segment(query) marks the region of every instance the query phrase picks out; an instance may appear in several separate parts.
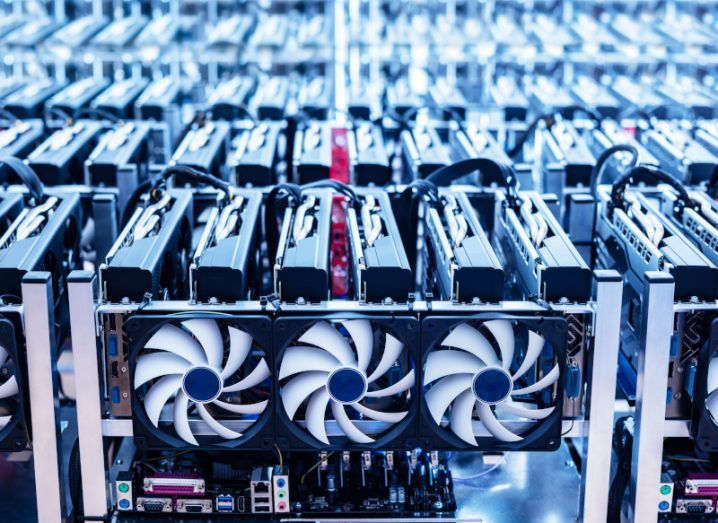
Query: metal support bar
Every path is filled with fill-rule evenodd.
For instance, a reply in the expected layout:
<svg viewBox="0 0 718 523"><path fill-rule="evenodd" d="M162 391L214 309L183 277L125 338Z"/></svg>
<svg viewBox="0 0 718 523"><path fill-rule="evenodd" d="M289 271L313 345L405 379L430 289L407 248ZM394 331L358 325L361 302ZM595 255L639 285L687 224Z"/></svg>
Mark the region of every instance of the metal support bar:
<svg viewBox="0 0 718 523"><path fill-rule="evenodd" d="M106 474L104 460L100 390L98 350L95 326L95 277L92 271L73 271L68 278L68 292L73 353L75 373L76 399L82 479L84 513L88 517L104 518L107 513L108 500Z"/></svg>
<svg viewBox="0 0 718 523"><path fill-rule="evenodd" d="M38 517L39 523L57 523L63 521L65 516L64 487L60 446L61 436L60 428L57 374L55 368L57 358L56 349L53 296L51 282L51 274L47 272L29 272L24 277L21 285L27 364L32 431L32 441L36 495Z"/></svg>
<svg viewBox="0 0 718 523"><path fill-rule="evenodd" d="M636 410L631 475L631 499L629 507L629 520L638 523L655 523L658 517L659 487L663 446L667 382L670 357L670 349L674 320L673 305L675 284L672 276L662 272L648 272L645 276L646 285L642 301L642 320L641 347L638 358Z"/></svg>
<svg viewBox="0 0 718 523"><path fill-rule="evenodd" d="M588 438L584 446L582 465L580 500L580 518L583 522L602 523L606 522L609 492L612 446L612 434L615 403L616 374L619 348L623 283L620 275L614 271L595 271L595 315L593 339L590 355L592 359L591 372L588 381L586 409L586 417L588 421Z"/></svg>

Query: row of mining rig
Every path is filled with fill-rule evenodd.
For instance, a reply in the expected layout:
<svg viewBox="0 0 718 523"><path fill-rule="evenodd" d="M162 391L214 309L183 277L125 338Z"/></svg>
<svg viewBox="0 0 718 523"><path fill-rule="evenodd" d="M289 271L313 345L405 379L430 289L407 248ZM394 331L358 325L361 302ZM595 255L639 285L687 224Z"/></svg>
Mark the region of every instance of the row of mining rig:
<svg viewBox="0 0 718 523"><path fill-rule="evenodd" d="M392 191L353 188L334 181L243 190L185 165L169 166L127 201L115 243L99 255L91 233L109 228L112 191L46 189L27 165L10 158L3 164L29 188L2 193L8 208L1 260L15 271L3 291L6 320L3 440L13 450L25 449L30 438L36 457L41 521L58 521L63 517L58 476L48 472L58 460L42 444L54 431L50 356L72 331L80 450L72 454L71 478L82 482L82 501L75 495L75 508L91 519L117 512L285 513L299 515L449 515L456 510L450 467L442 451L556 450L563 436L588 437L584 473L590 493L582 498L584 518L601 522L608 490L610 439L604 428L611 425L616 362L620 279L611 272L592 273L566 236L549 206L538 193L518 191L510 168L486 160L437 173L441 183L479 168L500 177L507 187L489 191L474 187L437 187L425 181ZM76 271L93 263L99 272Z"/></svg>

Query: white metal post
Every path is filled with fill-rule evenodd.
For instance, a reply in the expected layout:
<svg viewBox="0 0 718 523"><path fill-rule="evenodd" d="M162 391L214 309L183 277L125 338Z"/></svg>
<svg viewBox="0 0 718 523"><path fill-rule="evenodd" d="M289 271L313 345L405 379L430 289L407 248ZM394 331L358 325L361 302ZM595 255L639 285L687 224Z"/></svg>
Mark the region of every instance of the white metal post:
<svg viewBox="0 0 718 523"><path fill-rule="evenodd" d="M75 376L76 398L82 480L84 513L86 517L101 518L107 514L108 500L106 475L104 461L99 371L98 350L95 321L94 273L89 271L73 271L68 278L68 291Z"/></svg>
<svg viewBox="0 0 718 523"><path fill-rule="evenodd" d="M56 349L53 296L50 272L30 272L25 275L21 285L27 364L32 433L32 442L38 519L39 523L61 523L65 517L64 492L60 447L61 435L58 412L58 379L55 371L56 363Z"/></svg>
<svg viewBox="0 0 718 523"><path fill-rule="evenodd" d="M612 446L612 438L617 368L619 345L623 283L620 275L615 271L601 271L594 272L595 284L595 314L593 342L590 353L592 363L588 381L586 415L588 423L587 440L584 445L580 499L580 519L585 523L606 523L610 478Z"/></svg>
<svg viewBox="0 0 718 523"><path fill-rule="evenodd" d="M673 309L675 284L671 274L660 272L648 272L645 276L646 285L642 303L642 320L641 347L638 358L635 421L631 475L631 500L629 508L629 520L638 523L656 523L658 516L659 492L663 446L666 401L667 379L669 367L671 338L673 334L674 316Z"/></svg>

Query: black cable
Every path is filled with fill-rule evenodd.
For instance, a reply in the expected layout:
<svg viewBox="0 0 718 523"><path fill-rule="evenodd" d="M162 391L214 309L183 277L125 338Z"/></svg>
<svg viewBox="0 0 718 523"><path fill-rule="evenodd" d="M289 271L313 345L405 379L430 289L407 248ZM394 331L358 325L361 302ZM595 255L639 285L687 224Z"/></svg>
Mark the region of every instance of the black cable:
<svg viewBox="0 0 718 523"><path fill-rule="evenodd" d="M352 187L340 181L331 179L325 179L308 183L301 186L301 190L310 189L328 188L342 194L351 200L352 204L358 203L359 199Z"/></svg>
<svg viewBox="0 0 718 523"><path fill-rule="evenodd" d="M265 234L267 241L267 253L270 266L275 263L277 254L276 250L279 236L279 230L278 225L280 206L283 210L287 205L295 207L301 201L302 195L301 189L299 185L291 183L282 183L274 186L268 194L265 205Z"/></svg>
<svg viewBox="0 0 718 523"><path fill-rule="evenodd" d="M608 512L607 523L621 523L621 513L623 498L630 478L633 443L633 438L626 425L630 417L621 417L615 423L613 447L618 457L618 461L615 474L610 486L609 493Z"/></svg>
<svg viewBox="0 0 718 523"><path fill-rule="evenodd" d="M428 180L416 180L405 187L401 193L397 205L397 211L395 215L398 229L403 240L408 259L413 270L416 266L418 234L417 229L419 207L422 200L427 201L433 207L438 207L441 203L436 185L432 182Z"/></svg>
<svg viewBox="0 0 718 523"><path fill-rule="evenodd" d="M16 122L20 120L18 117L11 112L3 108L0 108L0 118L3 118L11 122Z"/></svg>
<svg viewBox="0 0 718 523"><path fill-rule="evenodd" d="M77 439L74 444L71 451L68 469L68 478L70 497L72 505L74 517L76 521L81 521L84 515L84 509L82 501L82 475L80 459L79 439Z"/></svg>
<svg viewBox="0 0 718 523"><path fill-rule="evenodd" d="M147 180L137 186L128 199L123 210L120 223L122 230L126 226L142 196L144 194L152 187L152 180Z"/></svg>
<svg viewBox="0 0 718 523"><path fill-rule="evenodd" d="M101 109L90 107L78 109L72 116L73 120L77 120L86 117L96 117L100 119L109 121L113 123L117 123L121 121L121 119L115 115L107 111Z"/></svg>
<svg viewBox="0 0 718 523"><path fill-rule="evenodd" d="M12 156L0 157L0 164L3 164L10 168L27 188L30 194L37 204L44 202L44 185L33 169L18 158Z"/></svg>
<svg viewBox="0 0 718 523"><path fill-rule="evenodd" d="M194 182L211 186L224 192L230 199L232 194L232 189L230 184L210 174L198 170L190 166L178 164L180 165L169 166L162 171L155 177L152 187L152 191L155 191L165 184L167 180L173 176L179 175Z"/></svg>
<svg viewBox="0 0 718 523"><path fill-rule="evenodd" d="M602 122L604 118L592 109L581 105L570 105L557 110L542 114L536 117L519 137L516 142L513 148L506 152L510 158L515 158L523 149L530 136L534 133L540 122L544 121L549 129L556 123L558 115L565 118L572 113L579 111L585 113L599 126Z"/></svg>
<svg viewBox="0 0 718 523"><path fill-rule="evenodd" d="M640 165L630 169L630 170L615 181L612 187L610 200L611 202L610 212L616 208L625 209L624 204L625 203L624 196L626 188L629 184L634 183L636 179L646 178L650 178L667 184L674 188L678 194L676 202L678 206L677 212L679 215L684 207L692 205L692 201L685 187L681 182L671 175L657 168L644 165Z"/></svg>
<svg viewBox="0 0 718 523"><path fill-rule="evenodd" d="M632 154L631 167L635 167L638 162L638 151L634 146L627 144L617 144L604 150L598 158L591 172L590 183L591 194L596 195L597 188L601 183L603 168L610 157L619 152L627 152Z"/></svg>

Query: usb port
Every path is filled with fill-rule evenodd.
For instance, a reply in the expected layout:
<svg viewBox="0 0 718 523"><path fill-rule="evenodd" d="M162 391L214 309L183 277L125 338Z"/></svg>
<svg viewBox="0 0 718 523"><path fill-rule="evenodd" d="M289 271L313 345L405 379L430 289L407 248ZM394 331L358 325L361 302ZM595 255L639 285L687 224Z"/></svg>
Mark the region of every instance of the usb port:
<svg viewBox="0 0 718 523"><path fill-rule="evenodd" d="M118 353L118 349L117 336L113 334L110 334L107 339L108 343L108 354L112 357L117 357Z"/></svg>
<svg viewBox="0 0 718 523"><path fill-rule="evenodd" d="M255 504L258 503L269 503L269 497L254 497L253 500Z"/></svg>
<svg viewBox="0 0 718 523"><path fill-rule="evenodd" d="M119 387L112 387L111 392L111 399L112 403L120 403L120 391Z"/></svg>

